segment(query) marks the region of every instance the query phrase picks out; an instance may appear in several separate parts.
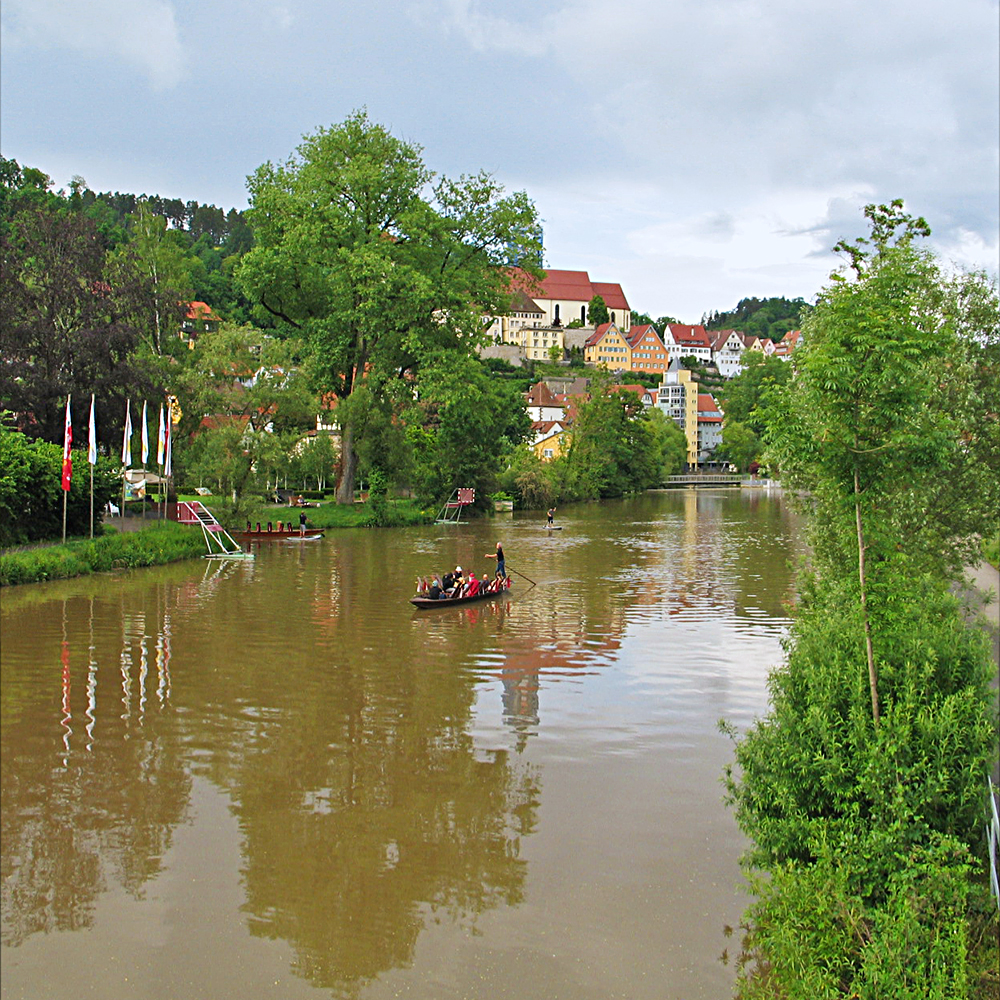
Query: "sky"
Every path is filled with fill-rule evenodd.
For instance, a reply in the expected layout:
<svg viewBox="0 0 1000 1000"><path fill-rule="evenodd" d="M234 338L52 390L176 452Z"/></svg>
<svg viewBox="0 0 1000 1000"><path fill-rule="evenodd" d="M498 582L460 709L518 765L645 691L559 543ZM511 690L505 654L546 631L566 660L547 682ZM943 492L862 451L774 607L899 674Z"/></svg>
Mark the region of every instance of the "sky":
<svg viewBox="0 0 1000 1000"><path fill-rule="evenodd" d="M448 177L488 170L509 190L526 190L542 218L548 267L588 271L592 280L621 283L633 310L696 323L706 311L732 309L742 297L780 295L812 301L843 261L830 250L839 239L864 234L863 205L899 198L932 226L932 245L946 262L997 273L1000 218L1000 0L775 0L382 0L373 4L323 0L5 0L0 11L0 152L49 173L58 189L80 175L93 190L156 194L241 209L247 205L246 177L262 163L290 158L303 136L361 109L398 136L421 146L427 167Z"/></svg>

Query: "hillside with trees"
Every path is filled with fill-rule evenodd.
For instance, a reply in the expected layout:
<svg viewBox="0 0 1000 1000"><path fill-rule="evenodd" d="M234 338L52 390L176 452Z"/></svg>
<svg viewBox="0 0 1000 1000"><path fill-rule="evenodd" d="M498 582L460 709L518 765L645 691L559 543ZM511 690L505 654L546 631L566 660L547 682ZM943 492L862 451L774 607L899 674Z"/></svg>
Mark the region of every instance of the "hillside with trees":
<svg viewBox="0 0 1000 1000"><path fill-rule="evenodd" d="M789 299L782 297L772 297L764 299L752 297L741 299L733 310L722 312L714 311L703 315L701 321L706 330L718 330L735 329L746 334L779 341L790 330L800 328L804 317L812 308L801 298Z"/></svg>

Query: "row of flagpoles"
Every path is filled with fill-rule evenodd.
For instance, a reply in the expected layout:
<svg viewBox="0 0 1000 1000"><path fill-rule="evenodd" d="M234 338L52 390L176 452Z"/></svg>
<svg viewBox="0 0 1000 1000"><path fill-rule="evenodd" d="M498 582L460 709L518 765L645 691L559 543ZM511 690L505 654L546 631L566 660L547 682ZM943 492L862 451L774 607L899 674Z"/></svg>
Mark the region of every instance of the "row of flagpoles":
<svg viewBox="0 0 1000 1000"><path fill-rule="evenodd" d="M161 404L159 408L159 425L157 441L157 466L162 469L162 478L169 480L172 475L172 438L169 411ZM63 542L66 540L67 495L72 484L72 450L71 396L67 395L64 430L64 445L62 469L62 489L64 493L63 516ZM95 397L92 393L90 406L89 423L88 462L90 466L90 537L94 536L93 470L97 460L97 441L95 411ZM125 490L125 474L132 463L132 426L130 401L126 401L126 414L121 457L123 472L122 510L124 510ZM149 457L147 405L144 400L142 410L141 443L141 461L144 466Z"/></svg>

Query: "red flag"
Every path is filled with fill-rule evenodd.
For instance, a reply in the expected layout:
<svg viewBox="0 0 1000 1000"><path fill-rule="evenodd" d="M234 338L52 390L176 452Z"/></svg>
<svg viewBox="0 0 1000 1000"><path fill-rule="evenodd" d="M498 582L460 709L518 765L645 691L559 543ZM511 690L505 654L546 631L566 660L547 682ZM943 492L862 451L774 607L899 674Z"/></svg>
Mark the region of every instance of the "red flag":
<svg viewBox="0 0 1000 1000"><path fill-rule="evenodd" d="M62 470L62 490L69 491L71 487L72 473L72 456L71 452L72 436L70 401L70 397L68 395L66 406L64 436L64 446Z"/></svg>

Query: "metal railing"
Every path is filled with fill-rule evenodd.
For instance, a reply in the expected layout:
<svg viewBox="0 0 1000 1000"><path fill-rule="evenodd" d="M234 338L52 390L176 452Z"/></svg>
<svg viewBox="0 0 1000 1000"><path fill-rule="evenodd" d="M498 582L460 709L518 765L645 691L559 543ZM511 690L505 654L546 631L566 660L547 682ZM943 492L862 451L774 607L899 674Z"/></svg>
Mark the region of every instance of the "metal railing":
<svg viewBox="0 0 1000 1000"><path fill-rule="evenodd" d="M987 817L987 834L990 869L990 877L992 890L997 901L998 909L1000 909L1000 880L998 880L998 846L1000 846L1000 816L998 816L997 793L992 782L992 778L988 776L989 800L989 807Z"/></svg>

